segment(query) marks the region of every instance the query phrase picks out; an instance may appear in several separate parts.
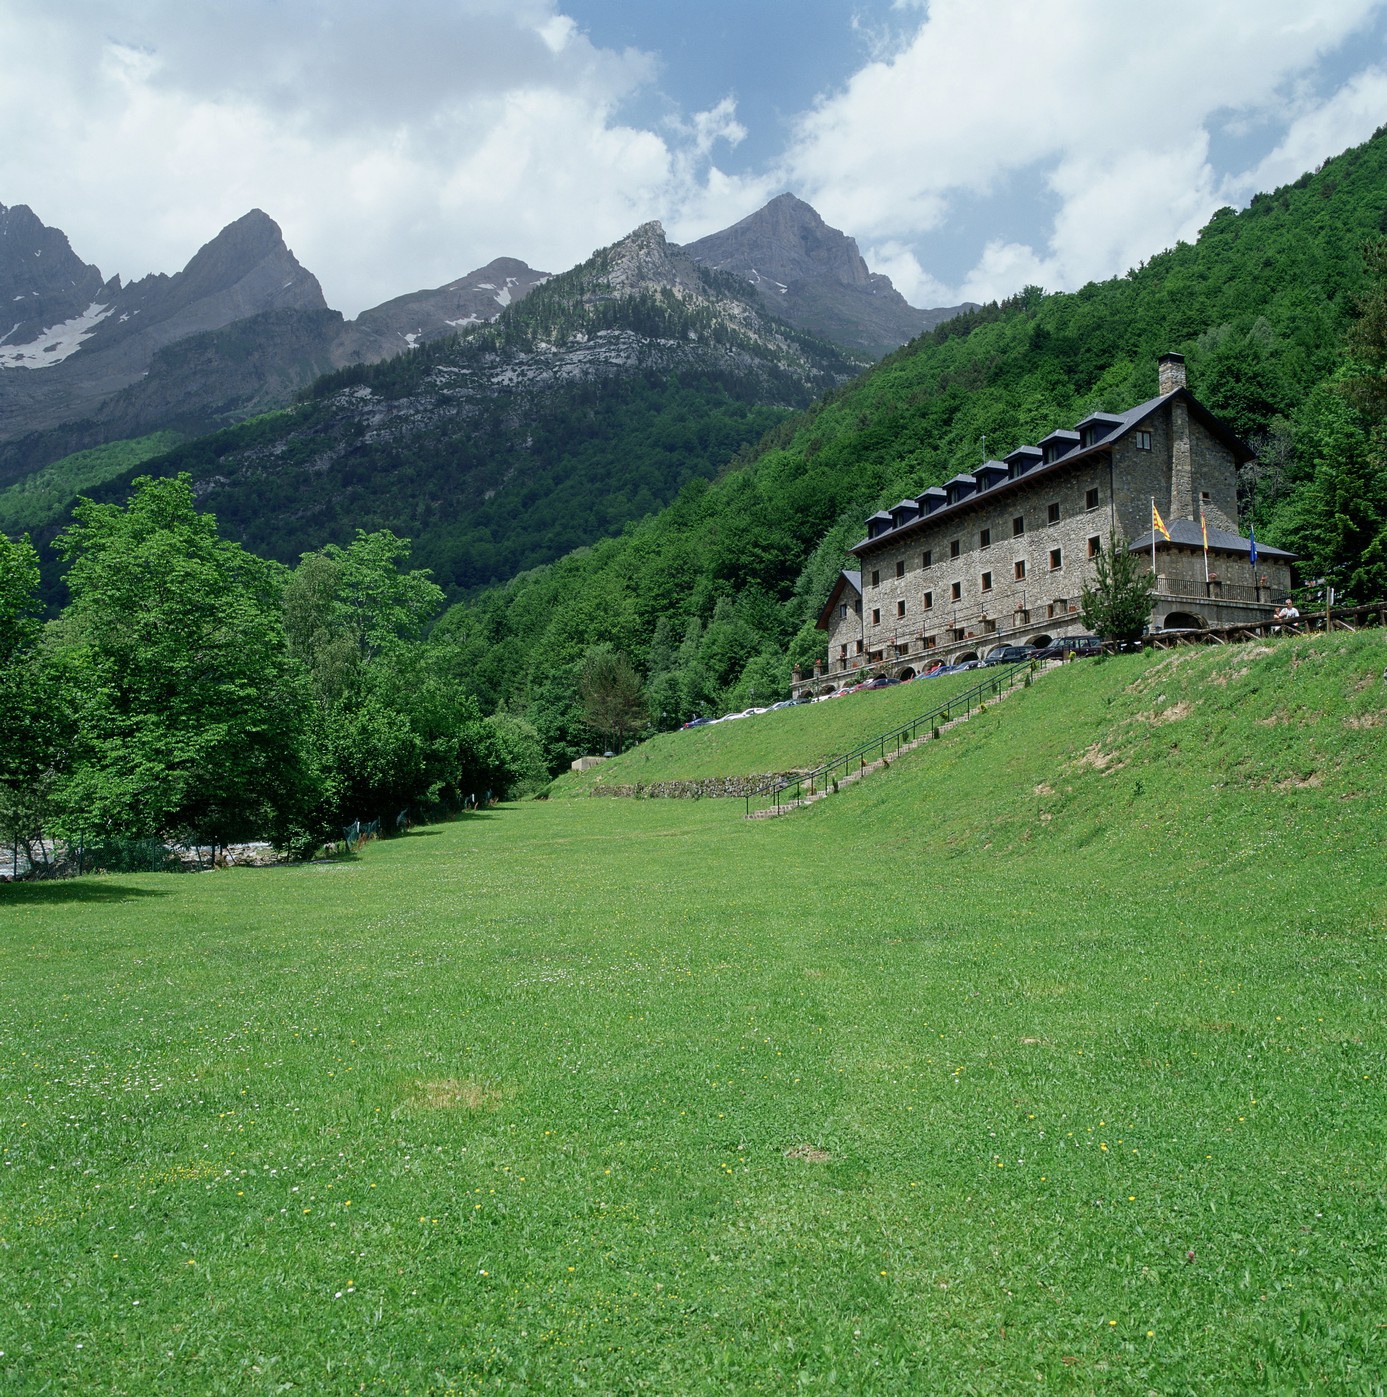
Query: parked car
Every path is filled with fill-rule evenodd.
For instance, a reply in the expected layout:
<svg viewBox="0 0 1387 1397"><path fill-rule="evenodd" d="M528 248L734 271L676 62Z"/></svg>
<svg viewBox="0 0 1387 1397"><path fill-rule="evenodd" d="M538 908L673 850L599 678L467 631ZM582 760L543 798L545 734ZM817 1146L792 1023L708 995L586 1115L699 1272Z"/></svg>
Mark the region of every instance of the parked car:
<svg viewBox="0 0 1387 1397"><path fill-rule="evenodd" d="M964 662L952 667L949 672L957 673L972 670L983 667L983 661L975 659Z"/></svg>
<svg viewBox="0 0 1387 1397"><path fill-rule="evenodd" d="M696 717L681 725L685 729L694 728L710 724L716 720L706 717Z"/></svg>
<svg viewBox="0 0 1387 1397"><path fill-rule="evenodd" d="M883 676L881 676L869 681L861 687L865 689L879 689L892 686L900 683L899 679Z"/></svg>
<svg viewBox="0 0 1387 1397"><path fill-rule="evenodd" d="M789 708L797 705L798 700L790 699L774 703L771 707L769 711L777 711Z"/></svg>
<svg viewBox="0 0 1387 1397"><path fill-rule="evenodd" d="M1005 664L1023 663L1036 657L1036 647L1028 646L1004 645L993 650L982 663L988 667Z"/></svg>
<svg viewBox="0 0 1387 1397"><path fill-rule="evenodd" d="M1062 637L1051 644L1037 650L1034 657L1039 660L1054 659L1065 659L1071 654L1078 656L1094 656L1101 653L1102 643L1099 637L1088 635Z"/></svg>

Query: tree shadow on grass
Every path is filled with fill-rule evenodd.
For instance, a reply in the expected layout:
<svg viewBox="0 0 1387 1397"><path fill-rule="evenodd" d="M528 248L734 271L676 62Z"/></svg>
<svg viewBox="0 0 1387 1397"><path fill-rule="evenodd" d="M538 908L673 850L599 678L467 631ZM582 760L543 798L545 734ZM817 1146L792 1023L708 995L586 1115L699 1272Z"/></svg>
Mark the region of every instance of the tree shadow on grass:
<svg viewBox="0 0 1387 1397"><path fill-rule="evenodd" d="M73 903L99 904L146 898L155 898L171 895L164 890L133 887L90 878L81 877L37 882L8 883L0 886L0 908L19 905L59 905Z"/></svg>

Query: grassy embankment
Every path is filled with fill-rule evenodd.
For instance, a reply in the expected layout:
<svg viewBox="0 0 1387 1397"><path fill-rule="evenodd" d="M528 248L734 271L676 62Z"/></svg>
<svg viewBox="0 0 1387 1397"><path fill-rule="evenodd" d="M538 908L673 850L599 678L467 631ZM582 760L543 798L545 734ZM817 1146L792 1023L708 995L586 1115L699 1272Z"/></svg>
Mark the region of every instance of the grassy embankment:
<svg viewBox="0 0 1387 1397"><path fill-rule="evenodd" d="M586 795L599 785L629 785L811 769L919 716L994 677L994 671L982 670L925 680L724 723L661 734L585 773L564 773L550 789L553 796Z"/></svg>
<svg viewBox="0 0 1387 1397"><path fill-rule="evenodd" d="M1376 1390L1387 1367L1387 1166L1381 1142L1387 1051L1387 879L1383 861L1387 646L1372 636L1126 658L1059 673L879 775L793 817L746 823L738 802L554 801L504 809L376 847L349 864L2 889L0 1385L7 1391L529 1391L584 1385L595 1391L1103 1391Z"/></svg>

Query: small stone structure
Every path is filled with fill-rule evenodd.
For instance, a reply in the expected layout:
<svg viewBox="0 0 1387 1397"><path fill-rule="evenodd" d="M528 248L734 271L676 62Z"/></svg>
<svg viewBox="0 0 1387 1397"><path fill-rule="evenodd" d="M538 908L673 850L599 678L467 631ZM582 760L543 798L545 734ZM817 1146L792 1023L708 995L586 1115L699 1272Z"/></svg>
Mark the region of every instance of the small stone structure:
<svg viewBox="0 0 1387 1397"><path fill-rule="evenodd" d="M785 773L766 773L692 780L679 780L647 783L596 785L590 790L590 795L630 798L644 797L686 799L719 798L739 798L751 795L766 795L803 774L798 770Z"/></svg>
<svg viewBox="0 0 1387 1397"><path fill-rule="evenodd" d="M602 756L590 755L574 760L571 764L571 771L582 773L593 769L608 759Z"/></svg>

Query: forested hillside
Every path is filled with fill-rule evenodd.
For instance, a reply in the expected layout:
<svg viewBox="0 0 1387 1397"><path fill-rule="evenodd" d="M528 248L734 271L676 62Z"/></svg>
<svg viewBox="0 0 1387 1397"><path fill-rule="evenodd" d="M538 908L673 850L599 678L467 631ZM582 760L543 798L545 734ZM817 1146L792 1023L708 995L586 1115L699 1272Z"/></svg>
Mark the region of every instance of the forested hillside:
<svg viewBox="0 0 1387 1397"><path fill-rule="evenodd" d="M1381 307L1383 277L1365 266L1364 246L1387 230L1387 136L1382 133L1288 186L1256 197L1247 211L1219 210L1194 245L1180 244L1121 277L1057 296L1036 289L954 320L909 345L733 461L716 483L691 482L671 508L612 539L450 610L434 635L454 652L453 672L487 706L525 710L550 742L554 761L582 744L572 668L590 646L607 644L628 655L645 676L653 720L660 725L787 684L792 659L810 662L819 649L812 621L867 514L975 464L1006 452L1096 410L1120 410L1156 394L1156 357L1169 349L1186 354L1191 388L1260 451L1241 483L1244 527L1255 519L1259 539L1297 549L1310 576L1327 572L1352 592L1387 591L1387 480L1379 431L1383 405L1358 389L1383 373L1387 340L1379 310L1359 318L1360 303Z"/></svg>
<svg viewBox="0 0 1387 1397"><path fill-rule="evenodd" d="M294 408L198 439L91 492L104 501L123 500L136 474L191 474L201 507L216 513L224 533L264 556L287 562L324 543L349 543L356 529L388 528L414 540L414 556L454 596L564 555L660 508L691 478L708 478L741 447L820 394L856 374L864 362L766 315L747 282L697 266L650 224L527 294L495 321L374 365L352 367L319 379Z"/></svg>

